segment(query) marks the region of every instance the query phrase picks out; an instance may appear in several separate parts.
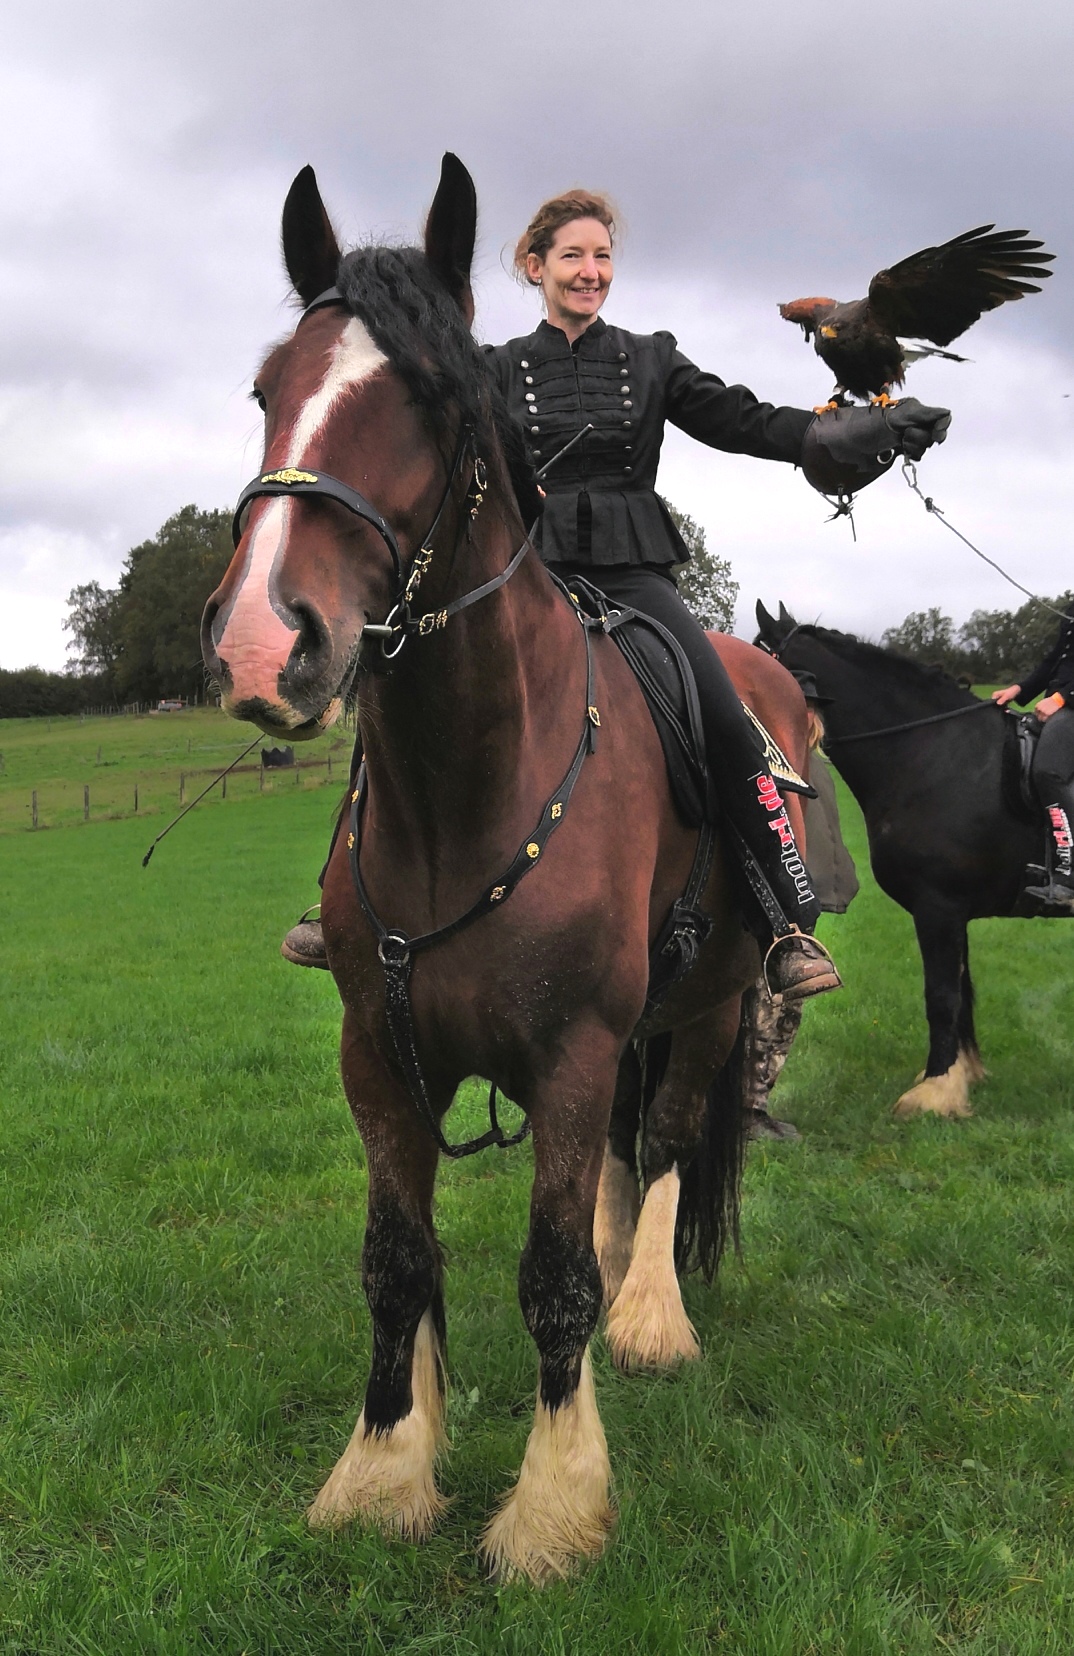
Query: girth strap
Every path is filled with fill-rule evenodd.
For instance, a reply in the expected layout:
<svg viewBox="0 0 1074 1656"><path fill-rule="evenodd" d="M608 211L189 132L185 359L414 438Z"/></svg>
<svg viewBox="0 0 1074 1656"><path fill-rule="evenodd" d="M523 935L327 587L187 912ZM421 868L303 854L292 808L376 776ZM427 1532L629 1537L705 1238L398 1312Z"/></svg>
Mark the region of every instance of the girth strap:
<svg viewBox="0 0 1074 1656"><path fill-rule="evenodd" d="M515 1136L504 1137L495 1116L495 1086L490 1093L490 1129L478 1138L456 1146L445 1139L428 1093L416 1043L410 987L413 956L452 937L504 903L527 873L537 865L549 838L563 818L587 755L595 750L599 713L593 702L594 670L588 618L580 615L586 651L586 708L581 737L567 774L545 804L532 835L520 847L505 873L461 916L444 926L413 937L384 925L373 906L360 869L361 827L367 791L366 766L362 765L351 799L348 850L357 895L378 943L378 954L385 972L385 1011L396 1054L412 1099L422 1121L443 1154L456 1159L474 1154L492 1144L505 1148L520 1141L529 1131L528 1120Z"/></svg>

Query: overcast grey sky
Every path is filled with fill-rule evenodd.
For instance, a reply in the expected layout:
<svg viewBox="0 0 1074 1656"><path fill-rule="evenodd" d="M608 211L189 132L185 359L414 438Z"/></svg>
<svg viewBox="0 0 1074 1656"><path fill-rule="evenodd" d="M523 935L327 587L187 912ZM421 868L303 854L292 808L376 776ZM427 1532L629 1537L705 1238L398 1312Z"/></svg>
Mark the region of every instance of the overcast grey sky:
<svg viewBox="0 0 1074 1656"><path fill-rule="evenodd" d="M0 503L0 667L63 664L65 595L79 581L115 582L125 553L184 503L227 506L259 462L259 420L246 395L261 354L292 316L278 249L279 210L293 174L308 160L344 238L415 239L447 147L471 168L479 194L478 333L496 340L531 329L538 307L505 276L506 251L542 197L577 182L611 190L627 222L606 317L642 331L669 327L695 361L773 401L810 405L828 393L829 374L776 312L777 302L810 292L857 298L879 266L983 222L1030 229L1059 257L1043 293L984 317L961 346L973 363L918 365L908 389L956 413L949 443L922 466L922 481L955 523L1033 589L1051 593L1073 583L1070 537L1074 511L1074 252L1070 118L1074 10L1054 0L1011 9L992 0L917 0L868 9L858 1L591 0L575 9L528 0L307 0L305 5L188 0L180 7L40 0L6 20L0 94L3 491ZM938 603L961 622L975 607L1005 607L1018 596L927 515L894 473L860 497L857 543L791 468L716 454L670 431L659 486L702 525L741 581L740 632L757 598L873 635L911 610Z"/></svg>

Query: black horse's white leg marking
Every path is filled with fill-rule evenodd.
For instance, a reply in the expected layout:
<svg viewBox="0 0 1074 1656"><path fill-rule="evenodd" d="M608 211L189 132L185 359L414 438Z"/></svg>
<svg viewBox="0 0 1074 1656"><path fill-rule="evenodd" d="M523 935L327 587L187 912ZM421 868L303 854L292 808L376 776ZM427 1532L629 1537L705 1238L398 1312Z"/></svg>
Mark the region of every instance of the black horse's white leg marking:
<svg viewBox="0 0 1074 1656"><path fill-rule="evenodd" d="M930 1032L930 1048L924 1076L898 1099L893 1109L896 1117L903 1120L917 1113L931 1113L946 1117L965 1118L972 1114L968 1084L979 1077L980 1060L975 1045L963 1050L962 1039L966 1017L964 997L968 987L968 938L965 916L934 900L913 914L924 969L926 1013Z"/></svg>

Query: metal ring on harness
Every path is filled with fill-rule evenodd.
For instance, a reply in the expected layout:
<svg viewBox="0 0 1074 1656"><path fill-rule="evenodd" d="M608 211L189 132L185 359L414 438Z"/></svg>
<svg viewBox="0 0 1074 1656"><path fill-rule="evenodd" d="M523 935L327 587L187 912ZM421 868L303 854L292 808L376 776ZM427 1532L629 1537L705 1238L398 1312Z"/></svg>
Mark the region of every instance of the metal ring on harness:
<svg viewBox="0 0 1074 1656"><path fill-rule="evenodd" d="M397 931L387 931L378 943L378 956L384 966L393 965L403 966L409 963L411 956L410 940L403 934Z"/></svg>

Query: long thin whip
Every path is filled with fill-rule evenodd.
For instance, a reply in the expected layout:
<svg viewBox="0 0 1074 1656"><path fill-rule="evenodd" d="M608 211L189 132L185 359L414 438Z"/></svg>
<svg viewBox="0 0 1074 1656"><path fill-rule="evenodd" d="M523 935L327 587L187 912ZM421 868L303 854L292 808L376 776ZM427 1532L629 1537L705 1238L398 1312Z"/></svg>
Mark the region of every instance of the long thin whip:
<svg viewBox="0 0 1074 1656"><path fill-rule="evenodd" d="M231 771L262 741L263 737L259 734L233 761L213 778L210 782L167 826L152 842L142 860L143 869L147 866L158 843Z"/></svg>
<svg viewBox="0 0 1074 1656"><path fill-rule="evenodd" d="M933 515L976 555L988 564L1009 583L1031 600L1065 620L1067 613L1026 588L1005 571L996 561L987 555L948 521L944 513L931 496L925 496L918 485L916 465L904 457L902 467L903 475L908 485L922 501L927 511Z"/></svg>

